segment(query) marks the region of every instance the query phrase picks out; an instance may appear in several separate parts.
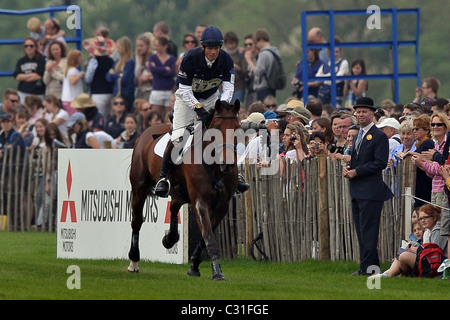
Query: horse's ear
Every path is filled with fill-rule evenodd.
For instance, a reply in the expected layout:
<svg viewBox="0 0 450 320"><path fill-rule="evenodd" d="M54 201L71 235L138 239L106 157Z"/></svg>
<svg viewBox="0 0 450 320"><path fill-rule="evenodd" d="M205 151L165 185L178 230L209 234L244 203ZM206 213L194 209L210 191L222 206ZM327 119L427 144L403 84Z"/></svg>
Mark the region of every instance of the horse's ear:
<svg viewBox="0 0 450 320"><path fill-rule="evenodd" d="M239 100L240 99L236 99L233 106L233 109L236 114L239 112L241 104Z"/></svg>
<svg viewBox="0 0 450 320"><path fill-rule="evenodd" d="M222 106L221 100L219 99L217 99L215 105L215 110L218 112L216 113L220 113Z"/></svg>

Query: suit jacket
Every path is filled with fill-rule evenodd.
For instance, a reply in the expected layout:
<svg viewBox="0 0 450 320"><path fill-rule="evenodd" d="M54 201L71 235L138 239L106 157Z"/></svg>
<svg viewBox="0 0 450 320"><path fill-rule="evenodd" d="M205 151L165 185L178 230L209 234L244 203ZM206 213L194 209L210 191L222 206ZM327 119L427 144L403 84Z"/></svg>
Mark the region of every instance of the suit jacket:
<svg viewBox="0 0 450 320"><path fill-rule="evenodd" d="M382 171L386 168L389 155L389 144L387 136L374 124L363 138L359 150L359 154L355 148L351 154L350 169L356 169L357 176L350 180L350 193L352 198L365 200L386 201L394 196L388 186L384 182L382 176ZM355 145L356 136L354 142Z"/></svg>

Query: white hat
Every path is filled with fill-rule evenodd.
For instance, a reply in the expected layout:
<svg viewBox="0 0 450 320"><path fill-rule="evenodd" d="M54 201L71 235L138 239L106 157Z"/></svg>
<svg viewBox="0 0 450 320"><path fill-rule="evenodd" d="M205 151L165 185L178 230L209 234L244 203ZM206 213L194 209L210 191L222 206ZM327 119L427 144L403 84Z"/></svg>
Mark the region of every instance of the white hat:
<svg viewBox="0 0 450 320"><path fill-rule="evenodd" d="M247 118L242 120L241 122L250 122L257 123L259 124L264 122L265 120L265 118L263 114L258 112L252 112Z"/></svg>
<svg viewBox="0 0 450 320"><path fill-rule="evenodd" d="M394 118L385 118L381 123L377 124L377 127L380 128L386 127L390 127L394 128L398 130L400 127L400 123Z"/></svg>

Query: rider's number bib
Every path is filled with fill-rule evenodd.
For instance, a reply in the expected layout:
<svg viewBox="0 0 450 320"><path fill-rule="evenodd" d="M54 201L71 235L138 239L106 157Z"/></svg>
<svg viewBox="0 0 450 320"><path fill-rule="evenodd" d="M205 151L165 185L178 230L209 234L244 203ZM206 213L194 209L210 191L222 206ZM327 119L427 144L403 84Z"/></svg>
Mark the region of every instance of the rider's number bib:
<svg viewBox="0 0 450 320"><path fill-rule="evenodd" d="M209 80L204 80L196 78L194 78L192 82L192 88L193 92L204 92L209 90L215 88L220 85L222 81L220 78L216 78Z"/></svg>

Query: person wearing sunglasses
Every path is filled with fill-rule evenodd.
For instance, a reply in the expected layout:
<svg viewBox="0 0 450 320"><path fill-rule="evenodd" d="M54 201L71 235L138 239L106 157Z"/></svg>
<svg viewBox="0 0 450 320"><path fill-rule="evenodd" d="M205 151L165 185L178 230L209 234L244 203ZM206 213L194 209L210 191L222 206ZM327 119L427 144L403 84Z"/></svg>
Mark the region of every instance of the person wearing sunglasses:
<svg viewBox="0 0 450 320"><path fill-rule="evenodd" d="M7 114L14 115L15 111L16 111L16 107L20 102L19 96L17 91L13 89L9 88L4 91L3 96L3 104L0 108L0 116L4 114Z"/></svg>
<svg viewBox="0 0 450 320"><path fill-rule="evenodd" d="M181 62L186 53L190 50L195 48L199 46L199 41L193 33L186 33L183 38L183 40L182 44L185 51L180 53L176 62L176 71L178 72Z"/></svg>
<svg viewBox="0 0 450 320"><path fill-rule="evenodd" d="M443 153L447 138L447 134L450 127L450 123L445 113L441 112L442 113L436 113L431 116L431 128L432 136L435 142L434 149L431 149L419 156L413 156L412 160L415 165L426 172L428 176L432 177L431 203L435 204L442 207L447 207L448 205L444 190L445 182L440 173L441 164L436 161L432 161L432 157L435 152Z"/></svg>
<svg viewBox="0 0 450 320"><path fill-rule="evenodd" d="M431 121L430 116L426 114L423 114L413 120L413 135L416 142L416 150L408 153L417 158L421 157L422 153L434 148L434 142L431 138L431 127L430 125ZM425 172L425 171L417 167L416 168L416 180L415 191L414 208L418 208L426 203L431 201L432 179Z"/></svg>
<svg viewBox="0 0 450 320"><path fill-rule="evenodd" d="M18 88L20 100L24 102L27 95L36 95L43 99L45 95L45 85L43 81L43 77L45 70L46 61L42 54L37 49L38 44L36 40L30 37L24 39L23 48L24 56L17 61L14 73L13 74L14 78L18 81Z"/></svg>
<svg viewBox="0 0 450 320"><path fill-rule="evenodd" d="M105 128L105 132L109 133L116 140L125 129L125 118L128 113L126 109L126 104L124 98L120 97L121 96L116 96L112 101L112 113L106 120Z"/></svg>

